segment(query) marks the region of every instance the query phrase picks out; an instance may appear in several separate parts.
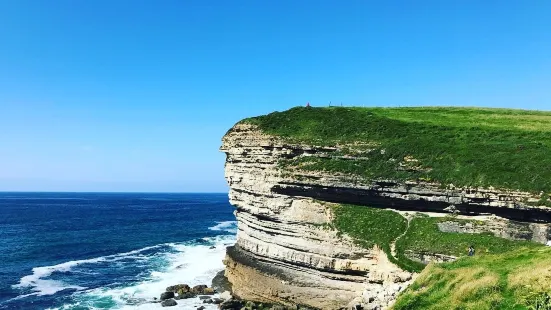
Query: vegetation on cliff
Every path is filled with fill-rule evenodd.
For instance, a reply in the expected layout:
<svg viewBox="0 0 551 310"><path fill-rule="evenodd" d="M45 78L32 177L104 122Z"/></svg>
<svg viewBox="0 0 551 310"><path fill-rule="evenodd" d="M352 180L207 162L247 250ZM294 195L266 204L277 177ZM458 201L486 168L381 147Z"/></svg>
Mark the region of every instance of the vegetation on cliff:
<svg viewBox="0 0 551 310"><path fill-rule="evenodd" d="M551 112L497 109L435 107L429 108L344 108L340 107L314 108L301 107L244 120L259 126L264 132L284 138L293 143L302 143L321 146L340 146L335 156L319 157L301 157L287 161L286 165L308 170L322 170L332 172L341 172L371 179L375 178L405 180L424 180L459 186L479 186L525 190L537 193L543 192L541 204L548 204L551 180ZM362 159L352 161L337 155L351 155Z"/></svg>
<svg viewBox="0 0 551 310"><path fill-rule="evenodd" d="M439 230L437 223L451 220L446 217L433 218L424 216L414 216L409 223L402 215L394 211L353 205L340 205L333 208L335 219L333 224L339 231L352 237L361 245L367 248L371 248L376 245L383 249L391 261L406 270L419 272L424 269L425 265L406 257L408 252L433 254L435 253L459 257L467 255L468 246L473 245L476 250L476 257L515 251L520 248L526 249L539 248L544 246L537 243L525 241L513 241L498 237L488 233L472 233L474 234L443 232ZM396 255L391 255L391 246L395 242ZM461 220L467 222L471 220Z"/></svg>
<svg viewBox="0 0 551 310"><path fill-rule="evenodd" d="M538 248L544 245L528 241L514 241L494 236L492 233L461 233L443 232L439 230L437 223L451 220L456 221L459 220L447 217L421 217L417 216L411 220L407 233L395 243L399 254L407 251L444 254L459 257L467 254L469 246L473 245L476 251L477 256L503 253L515 250L519 248ZM475 220L460 220L464 222L475 222Z"/></svg>
<svg viewBox="0 0 551 310"><path fill-rule="evenodd" d="M394 310L427 309L471 309L475 310L494 309L537 309L542 310L551 309L551 249L544 247L537 248L523 248L505 253L493 255L483 255L463 258L451 263L435 264L429 265L398 299L394 306Z"/></svg>

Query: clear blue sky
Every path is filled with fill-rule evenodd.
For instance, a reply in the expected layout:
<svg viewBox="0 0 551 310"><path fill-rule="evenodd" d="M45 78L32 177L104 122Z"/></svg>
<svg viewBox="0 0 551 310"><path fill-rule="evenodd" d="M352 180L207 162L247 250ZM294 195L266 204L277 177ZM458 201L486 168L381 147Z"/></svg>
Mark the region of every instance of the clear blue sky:
<svg viewBox="0 0 551 310"><path fill-rule="evenodd" d="M280 0L274 1L84 0L0 0L0 190L83 191L226 191L223 173L224 155L218 152L221 136L239 119L305 104L325 105L329 102L360 106L455 105L551 109L551 0L490 1L332 1Z"/></svg>

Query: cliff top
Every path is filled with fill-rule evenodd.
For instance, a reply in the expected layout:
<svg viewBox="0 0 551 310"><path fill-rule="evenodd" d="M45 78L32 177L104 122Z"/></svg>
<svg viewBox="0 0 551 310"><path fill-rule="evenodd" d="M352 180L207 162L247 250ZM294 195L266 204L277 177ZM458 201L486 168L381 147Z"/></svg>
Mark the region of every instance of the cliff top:
<svg viewBox="0 0 551 310"><path fill-rule="evenodd" d="M344 160L343 156L315 157L301 157L299 163L290 162L285 164L299 166L303 169L348 173L372 179L378 178L387 179L435 181L445 185L487 187L523 190L538 193L543 191L541 203L548 204L551 182L551 112L520 110L480 108L425 107L413 108L360 108L338 107L316 108L297 107L289 110L243 120L243 122L255 124L264 132L284 139L292 143L322 146L339 146L334 155L354 156L365 160Z"/></svg>

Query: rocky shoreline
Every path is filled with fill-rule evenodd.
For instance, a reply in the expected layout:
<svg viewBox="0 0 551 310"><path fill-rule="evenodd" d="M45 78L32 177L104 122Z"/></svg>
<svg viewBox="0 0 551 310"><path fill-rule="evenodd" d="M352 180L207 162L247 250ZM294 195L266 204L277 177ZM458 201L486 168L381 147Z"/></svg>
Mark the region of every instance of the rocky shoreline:
<svg viewBox="0 0 551 310"><path fill-rule="evenodd" d="M218 309L231 310L294 310L298 309L311 310L315 308L300 306L287 307L282 305L256 302L244 300L232 295L231 290L231 284L224 275L223 269L213 278L211 286L203 285L198 285L191 287L186 284L178 284L168 287L161 293L159 298L155 298L153 303L160 303L162 307L172 307L178 305L178 300L193 298L198 298L203 304L213 304L218 305ZM206 306L194 306L199 310L204 310Z"/></svg>

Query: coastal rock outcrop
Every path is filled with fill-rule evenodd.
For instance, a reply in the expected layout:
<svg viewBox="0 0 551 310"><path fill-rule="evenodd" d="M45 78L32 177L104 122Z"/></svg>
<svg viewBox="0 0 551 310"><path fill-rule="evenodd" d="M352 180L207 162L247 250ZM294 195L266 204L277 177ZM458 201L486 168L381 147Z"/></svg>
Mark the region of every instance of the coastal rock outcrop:
<svg viewBox="0 0 551 310"><path fill-rule="evenodd" d="M337 156L338 146L331 147L294 144L262 132L254 124L238 123L224 136L221 150L226 153L225 176L230 187L229 196L231 204L236 207L235 214L238 222L237 243L227 250L225 275L231 284L233 295L244 299L286 305L301 305L322 309L349 309L359 306L365 309L383 309L392 304L398 293L410 284L416 275L403 270L390 261L386 253L375 245L370 250L360 246L349 237L341 234L331 226L334 216L328 203L346 203L406 211L453 213L463 215L495 214L499 219L492 228L473 228L451 223L441 225L440 230L447 231L477 229L501 234L501 227L517 227L508 236L514 239L527 239L545 243L549 238L548 224L534 224L527 228L531 233L520 226L509 225L510 221L551 222L551 212L545 208L532 207L528 204L538 199L529 193L478 188L459 188L421 181L401 182L390 180L366 180L343 174L289 169L281 165L282 160L311 156Z"/></svg>
<svg viewBox="0 0 551 310"><path fill-rule="evenodd" d="M177 304L177 302L173 299L166 299L168 300L164 300L161 304L162 307L169 307L176 306Z"/></svg>

